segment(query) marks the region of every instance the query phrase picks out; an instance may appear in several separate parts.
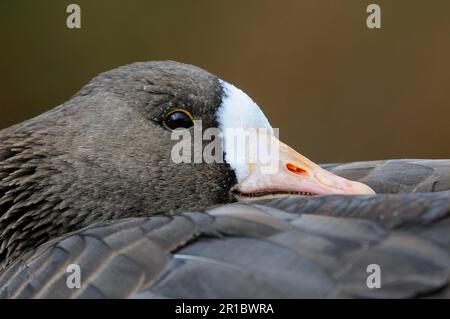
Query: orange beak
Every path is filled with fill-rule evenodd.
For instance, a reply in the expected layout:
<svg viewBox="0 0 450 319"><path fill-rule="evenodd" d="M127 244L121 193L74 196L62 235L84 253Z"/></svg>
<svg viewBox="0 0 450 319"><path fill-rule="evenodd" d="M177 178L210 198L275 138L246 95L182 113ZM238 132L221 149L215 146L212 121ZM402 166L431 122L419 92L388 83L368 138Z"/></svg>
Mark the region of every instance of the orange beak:
<svg viewBox="0 0 450 319"><path fill-rule="evenodd" d="M256 138L253 141L257 140L257 143L251 142L247 147L246 165L247 167L247 175L234 187L233 192L239 196L236 197L254 196L259 194L267 195L293 193L301 195L316 195L339 194L357 195L360 194L376 194L369 186L362 183L348 180L333 174L323 169L319 166L277 139L273 134L269 133L265 130L255 129L246 129L248 136Z"/></svg>

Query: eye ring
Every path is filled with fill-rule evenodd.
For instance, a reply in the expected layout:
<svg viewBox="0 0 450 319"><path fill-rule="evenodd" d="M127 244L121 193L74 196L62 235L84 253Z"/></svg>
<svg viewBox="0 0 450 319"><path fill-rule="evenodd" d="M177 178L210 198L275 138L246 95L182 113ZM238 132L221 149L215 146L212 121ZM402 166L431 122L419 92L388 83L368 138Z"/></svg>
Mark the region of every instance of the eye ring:
<svg viewBox="0 0 450 319"><path fill-rule="evenodd" d="M180 128L187 129L193 126L194 124L194 119L190 112L184 109L178 108L170 110L165 116L164 115L163 122L165 127L170 130L174 130Z"/></svg>

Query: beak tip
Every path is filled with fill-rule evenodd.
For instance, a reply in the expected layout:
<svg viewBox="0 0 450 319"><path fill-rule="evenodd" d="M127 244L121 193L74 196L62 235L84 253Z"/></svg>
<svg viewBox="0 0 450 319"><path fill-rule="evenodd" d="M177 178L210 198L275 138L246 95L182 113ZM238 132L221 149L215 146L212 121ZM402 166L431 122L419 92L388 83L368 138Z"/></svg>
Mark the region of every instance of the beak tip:
<svg viewBox="0 0 450 319"><path fill-rule="evenodd" d="M373 195L377 193L372 189L372 188L367 185L363 183L357 182L353 182L353 187L355 191L356 194L363 195Z"/></svg>

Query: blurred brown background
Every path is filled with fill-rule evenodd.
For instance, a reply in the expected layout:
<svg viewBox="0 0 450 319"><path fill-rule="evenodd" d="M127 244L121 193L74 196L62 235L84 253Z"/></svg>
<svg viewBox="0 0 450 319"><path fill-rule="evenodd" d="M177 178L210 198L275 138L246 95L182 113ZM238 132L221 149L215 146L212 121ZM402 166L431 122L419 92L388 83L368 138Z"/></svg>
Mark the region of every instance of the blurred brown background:
<svg viewBox="0 0 450 319"><path fill-rule="evenodd" d="M214 1L202 0L179 1L43 0L2 0L0 4L0 93L0 129L34 116L67 100L84 84L100 72L135 61L170 59L198 65L243 89L262 107L274 127L279 127L281 139L315 161L328 162L391 158L450 158L450 1L313 0L285 0L281 1L241 0ZM366 27L366 5L376 2L382 8L382 29L372 31ZM66 6L71 3L80 4L82 12L82 30L66 29Z"/></svg>

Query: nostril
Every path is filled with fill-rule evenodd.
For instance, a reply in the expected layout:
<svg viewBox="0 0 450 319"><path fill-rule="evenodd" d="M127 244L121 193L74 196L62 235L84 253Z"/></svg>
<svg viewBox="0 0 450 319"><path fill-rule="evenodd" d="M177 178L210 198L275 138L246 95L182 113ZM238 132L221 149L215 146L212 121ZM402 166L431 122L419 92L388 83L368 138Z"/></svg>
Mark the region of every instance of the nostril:
<svg viewBox="0 0 450 319"><path fill-rule="evenodd" d="M296 174L305 176L306 175L308 174L307 171L291 163L287 163L286 166L287 170L288 170Z"/></svg>

